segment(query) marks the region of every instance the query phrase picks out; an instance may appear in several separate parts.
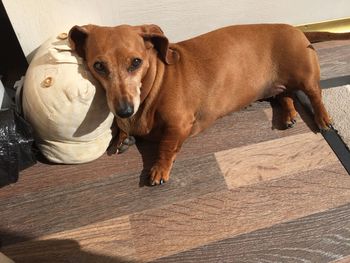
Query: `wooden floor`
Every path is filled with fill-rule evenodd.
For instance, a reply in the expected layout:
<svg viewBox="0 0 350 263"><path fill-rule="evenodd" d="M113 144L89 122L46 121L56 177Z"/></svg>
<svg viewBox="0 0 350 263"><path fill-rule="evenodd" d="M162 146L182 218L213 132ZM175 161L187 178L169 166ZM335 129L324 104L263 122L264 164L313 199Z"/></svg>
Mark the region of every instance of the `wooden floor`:
<svg viewBox="0 0 350 263"><path fill-rule="evenodd" d="M315 128L311 119L299 106L300 116L296 127L288 130L278 130L279 106L271 107L270 102L258 102L244 110L220 119L215 125L198 136L186 142L174 166L170 182L158 187L145 186L147 172L155 156L154 145L147 142L140 142L126 153L116 156L104 156L91 163L80 165L54 165L40 163L22 172L18 183L0 189L0 220L1 252L18 262L264 262L350 262L350 178L322 136L313 132ZM350 41L315 44L320 57L323 79L350 74Z"/></svg>

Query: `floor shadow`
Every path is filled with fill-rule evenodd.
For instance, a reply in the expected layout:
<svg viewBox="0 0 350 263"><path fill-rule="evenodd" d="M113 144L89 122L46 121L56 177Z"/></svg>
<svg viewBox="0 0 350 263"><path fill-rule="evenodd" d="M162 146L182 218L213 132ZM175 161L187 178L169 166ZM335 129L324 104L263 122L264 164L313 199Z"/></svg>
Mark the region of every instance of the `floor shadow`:
<svg viewBox="0 0 350 263"><path fill-rule="evenodd" d="M34 149L35 149L34 151L36 159L38 163L41 163L53 166L54 165L62 165L62 163L55 163L47 159L41 152L37 146L35 146Z"/></svg>
<svg viewBox="0 0 350 263"><path fill-rule="evenodd" d="M320 84L323 89L331 88L340 86L344 85L348 85L350 82L350 75L346 75L346 76L337 77L323 80L320 81Z"/></svg>
<svg viewBox="0 0 350 263"><path fill-rule="evenodd" d="M319 133L320 131L316 124L314 120L314 113L310 101L305 93L301 91L297 91L295 94L296 99L295 100L295 106L301 118L308 127L313 133Z"/></svg>
<svg viewBox="0 0 350 263"><path fill-rule="evenodd" d="M319 130L315 122L314 122L312 109L311 105L307 104L304 103L306 102L301 101L298 96L294 96L294 106L299 115L302 120L313 133L317 133L320 131ZM271 98L267 100L271 103L270 104L272 109L272 129L281 130L292 129L294 128L287 128L283 122L283 110L280 104L276 99ZM298 125L298 123L295 124Z"/></svg>
<svg viewBox="0 0 350 263"><path fill-rule="evenodd" d="M276 99L271 98L267 100L271 103L270 104L272 109L272 117L271 126L272 130L283 130L287 129L285 125L283 124L282 117L283 112L281 106Z"/></svg>
<svg viewBox="0 0 350 263"><path fill-rule="evenodd" d="M288 128L284 125L283 120L283 110L280 104L276 98L270 97L272 98L263 99L256 102L257 103L266 103L266 102L270 104L272 110L271 129L274 130L285 130Z"/></svg>
<svg viewBox="0 0 350 263"><path fill-rule="evenodd" d="M88 251L84 251L76 240L68 239L57 239L37 240L33 240L33 238L10 232L0 229L0 251L8 257L18 263L46 262L55 263L71 262L98 263L110 263L135 262L119 257L114 257L93 253ZM3 245L10 242L6 240L10 240L12 241L17 240L17 242L9 245Z"/></svg>
<svg viewBox="0 0 350 263"><path fill-rule="evenodd" d="M149 141L141 138L136 138L136 146L142 157L143 168L140 175L139 186L142 187L146 186L150 186L149 181L149 173L152 166L155 162L158 156L158 147L159 143L153 141Z"/></svg>

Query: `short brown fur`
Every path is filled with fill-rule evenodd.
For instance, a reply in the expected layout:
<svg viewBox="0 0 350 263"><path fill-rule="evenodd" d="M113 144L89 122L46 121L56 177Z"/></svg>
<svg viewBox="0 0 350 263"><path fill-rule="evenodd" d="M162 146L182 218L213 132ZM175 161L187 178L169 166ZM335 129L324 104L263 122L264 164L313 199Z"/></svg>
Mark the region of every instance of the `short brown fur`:
<svg viewBox="0 0 350 263"><path fill-rule="evenodd" d="M81 27L75 26L70 30L70 41L72 46L86 61L88 67L94 76L106 90L108 104L115 117L121 132L119 143L130 135L140 136L159 141L159 156L150 172L150 183L153 185L168 181L172 165L178 152L186 138L193 136L209 126L217 119L229 113L240 109L259 99L275 96L281 101L285 113L284 121L287 126L294 125L296 113L291 93L296 90L303 90L309 98L315 111L315 120L320 129L326 129L332 124L322 102L320 85L320 70L317 56L305 34L292 26L281 24L261 24L259 25L245 25L225 27L183 42L170 44L160 28L156 25L104 27L90 25ZM123 119L118 114L122 105L130 105L136 109L132 116ZM139 69L128 73L130 61L135 57L141 58L143 62ZM101 60L107 66L106 74L99 74L94 68L94 63ZM137 85L142 84L139 96ZM323 38L317 35L317 41Z"/></svg>

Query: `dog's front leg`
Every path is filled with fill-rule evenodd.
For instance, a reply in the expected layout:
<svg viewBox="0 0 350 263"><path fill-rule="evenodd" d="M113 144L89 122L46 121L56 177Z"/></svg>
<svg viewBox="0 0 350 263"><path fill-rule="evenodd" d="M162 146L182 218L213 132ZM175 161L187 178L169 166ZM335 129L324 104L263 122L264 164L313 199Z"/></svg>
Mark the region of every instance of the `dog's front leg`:
<svg viewBox="0 0 350 263"><path fill-rule="evenodd" d="M156 162L151 169L150 174L150 185L158 185L169 180L170 173L174 160L175 162L176 155L179 151L185 139L189 136L190 130L183 127L174 127L170 128L166 128L164 131L160 141L159 148L158 158Z"/></svg>
<svg viewBox="0 0 350 263"><path fill-rule="evenodd" d="M131 146L135 144L135 138L132 136L130 136L125 132L119 129L118 134L118 135L113 138L107 150L107 153L110 155L117 153L120 154L126 151Z"/></svg>

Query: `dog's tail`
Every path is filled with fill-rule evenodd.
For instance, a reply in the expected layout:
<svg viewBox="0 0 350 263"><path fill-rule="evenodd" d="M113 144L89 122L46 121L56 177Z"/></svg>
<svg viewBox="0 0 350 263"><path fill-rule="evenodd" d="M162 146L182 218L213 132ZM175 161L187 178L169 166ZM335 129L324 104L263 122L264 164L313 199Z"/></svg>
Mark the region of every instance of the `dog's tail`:
<svg viewBox="0 0 350 263"><path fill-rule="evenodd" d="M313 43L328 41L335 40L350 40L350 32L346 33L340 33L322 32L304 32L305 35L310 42Z"/></svg>

